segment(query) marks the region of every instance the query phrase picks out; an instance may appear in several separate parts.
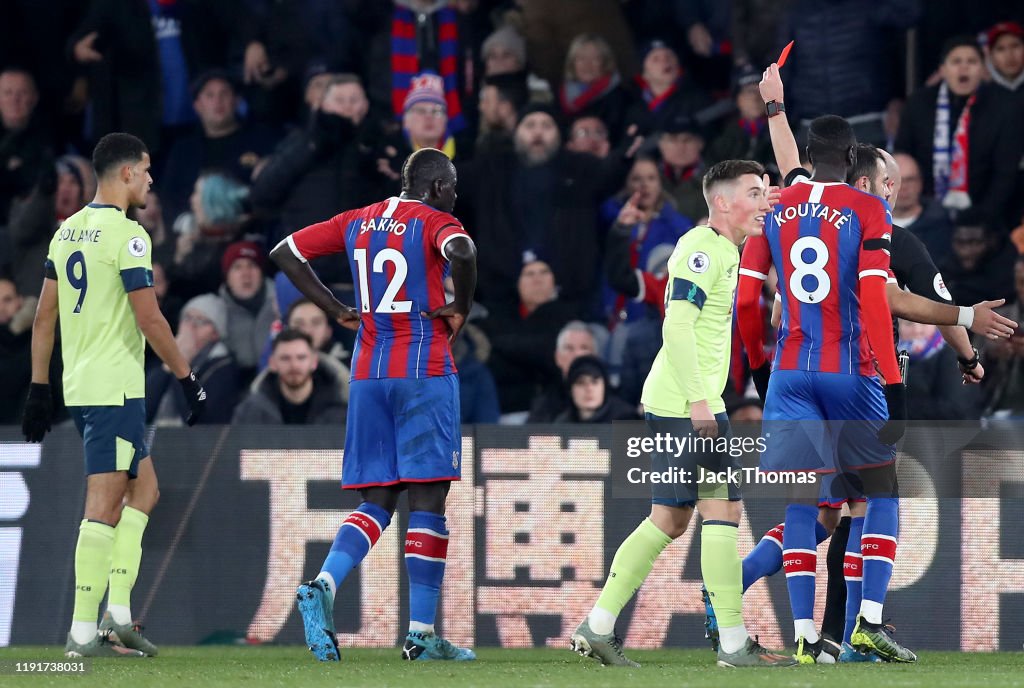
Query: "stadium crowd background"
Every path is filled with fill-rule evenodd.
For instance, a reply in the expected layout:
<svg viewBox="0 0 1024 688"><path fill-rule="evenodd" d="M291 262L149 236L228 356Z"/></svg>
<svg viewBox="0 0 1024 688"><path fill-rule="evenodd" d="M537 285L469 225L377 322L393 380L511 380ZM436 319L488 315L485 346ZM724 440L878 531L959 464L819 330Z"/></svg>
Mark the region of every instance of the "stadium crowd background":
<svg viewBox="0 0 1024 688"><path fill-rule="evenodd" d="M416 147L439 147L455 160L460 178L457 214L478 243L480 278L471 322L456 345L464 422L597 422L636 417L641 387L661 342L660 279L677 237L707 217L699 181L708 165L727 158L753 158L775 169L757 81L788 40L796 43L784 71L787 114L800 140L809 119L828 112L850 118L860 139L896 152L904 180L893 220L923 238L958 304L1006 297L1008 316L1021 322L1024 281L1024 2L970 3L910 0L458 0L9 0L0 14L0 423L18 423L30 378L31 322L49 240L60 222L91 200L95 185L88 159L94 141L111 130L142 136L153 152L155 186L138 220L151 235L157 297L210 397L203 423L344 423L352 339L273 271L265 256L283 236L313 222L399 192L401 162ZM1024 410L1024 333L993 345L979 342L988 376L981 387L962 388L954 354L932 326L904 325L900 335L911 354L909 409L918 420L1019 416ZM179 423L180 391L153 355L147 370L147 416L154 423ZM737 336L726 400L733 419L760 417ZM961 122L966 132L966 182L957 187L942 162L936 124L953 138ZM351 273L343 260L320 260L315 266L323 281L351 304ZM59 355L51 379L59 384Z"/></svg>

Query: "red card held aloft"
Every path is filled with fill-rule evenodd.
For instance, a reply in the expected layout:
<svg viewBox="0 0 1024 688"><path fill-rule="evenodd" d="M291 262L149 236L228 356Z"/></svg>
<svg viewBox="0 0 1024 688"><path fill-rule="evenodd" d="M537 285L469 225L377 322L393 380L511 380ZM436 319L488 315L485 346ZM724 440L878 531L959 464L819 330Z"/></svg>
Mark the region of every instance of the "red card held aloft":
<svg viewBox="0 0 1024 688"><path fill-rule="evenodd" d="M781 53L777 61L778 67L781 68L783 67L794 44L795 41L791 40L784 48Z"/></svg>

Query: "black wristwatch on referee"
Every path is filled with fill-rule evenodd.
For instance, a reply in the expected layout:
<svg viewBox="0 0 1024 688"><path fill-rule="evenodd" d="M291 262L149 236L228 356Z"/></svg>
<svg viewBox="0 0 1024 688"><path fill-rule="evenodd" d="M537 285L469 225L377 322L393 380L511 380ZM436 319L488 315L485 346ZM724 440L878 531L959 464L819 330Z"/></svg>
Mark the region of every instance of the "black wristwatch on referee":
<svg viewBox="0 0 1024 688"><path fill-rule="evenodd" d="M962 371L966 373L976 369L980 362L979 357L979 353L976 347L972 347L973 357L969 359L963 358L958 356L957 360Z"/></svg>
<svg viewBox="0 0 1024 688"><path fill-rule="evenodd" d="M773 100L766 103L766 109L767 117L770 118L786 111L785 109L784 102Z"/></svg>

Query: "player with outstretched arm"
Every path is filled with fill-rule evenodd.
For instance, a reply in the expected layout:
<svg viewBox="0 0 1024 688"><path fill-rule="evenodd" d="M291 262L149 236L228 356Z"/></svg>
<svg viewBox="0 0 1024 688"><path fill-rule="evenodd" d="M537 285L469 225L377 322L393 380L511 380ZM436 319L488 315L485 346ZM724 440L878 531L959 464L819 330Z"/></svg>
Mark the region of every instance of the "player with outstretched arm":
<svg viewBox="0 0 1024 688"><path fill-rule="evenodd" d="M1007 337L1017 324L994 312L993 308L1002 304L1001 300L980 303L971 308L954 306L940 274L920 240L904 228L893 224L890 247L892 276L888 279L887 292L893 315L914 321L937 324L948 342L958 354L965 383L979 383L984 374L962 324L977 334L990 338ZM828 554L829 584L822 630L824 639L836 647L840 661L864 661L878 658L855 651L849 643L860 602L861 577L860 536L863 526L863 500L856 488L841 475L838 479L845 487L834 491L832 479L823 480L817 540L831 535ZM765 70L759 89L770 113L769 126L776 158L788 185L811 177L811 173L800 166L797 145L786 121L783 86L778 66L774 64ZM896 161L887 152L866 144L858 144L856 164L848 172L847 182L853 187L880 197L893 205L899 192L901 181ZM763 576L773 574L782 568L782 543L784 523L770 529L744 560L744 590ZM854 504L856 513L840 519L840 509L848 500ZM782 300L776 299L773 323L780 316ZM713 610L708 606L709 627L713 628Z"/></svg>
<svg viewBox="0 0 1024 688"><path fill-rule="evenodd" d="M761 460L762 471L858 472L867 500L863 539L879 551L863 563L863 595L851 644L857 649L869 649L893 661L916 661L914 654L894 641L882 626L881 611L894 560L898 525L894 444L904 433L906 414L905 391L891 341L891 315L885 292L890 271L891 215L885 201L844 184L849 170L856 162L856 142L850 125L841 117L826 115L811 122L807 149L815 174L783 190L781 200L765 222L765 234L747 243L741 264L737 307L742 337L760 393L764 394L766 447ZM836 661L824 648L813 619L818 511L817 488L791 491L783 536L783 562L793 612L798 661L805 663ZM758 315L761 286L772 264L778 271L783 316L773 373L765 391L769 363L763 358L763 327ZM885 388L876 379L876 366Z"/></svg>

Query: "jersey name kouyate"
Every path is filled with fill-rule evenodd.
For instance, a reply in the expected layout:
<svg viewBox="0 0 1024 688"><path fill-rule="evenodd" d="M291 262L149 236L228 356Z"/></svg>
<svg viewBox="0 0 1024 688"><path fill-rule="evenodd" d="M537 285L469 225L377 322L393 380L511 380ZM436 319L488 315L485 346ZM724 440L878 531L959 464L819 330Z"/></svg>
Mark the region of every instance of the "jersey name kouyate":
<svg viewBox="0 0 1024 688"><path fill-rule="evenodd" d="M781 296L782 315L774 369L843 373L872 376L876 373L859 302L860 280L869 276L889 277L889 249L891 241L891 212L883 200L842 183L826 183L801 180L782 191L782 199L766 218L763 236L751 237L743 249L740 275L764 280L772 263L779 273L778 291Z"/></svg>

